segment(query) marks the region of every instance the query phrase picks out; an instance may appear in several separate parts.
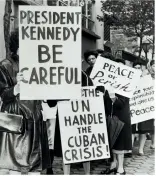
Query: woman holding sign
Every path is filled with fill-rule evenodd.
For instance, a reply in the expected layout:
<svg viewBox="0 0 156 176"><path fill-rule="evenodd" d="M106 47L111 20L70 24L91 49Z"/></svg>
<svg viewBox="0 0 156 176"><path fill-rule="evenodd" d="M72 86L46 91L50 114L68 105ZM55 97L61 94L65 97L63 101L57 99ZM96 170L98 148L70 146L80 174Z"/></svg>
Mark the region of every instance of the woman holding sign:
<svg viewBox="0 0 156 176"><path fill-rule="evenodd" d="M119 117L118 118L119 120L124 123L124 125L117 139L114 144L112 149L113 157L113 161L112 161L109 169L107 169L101 173L106 175L109 174L113 174L113 173L117 175L125 175L126 173L124 169L124 155L125 153L129 153L132 149L132 143L131 138L132 132L131 127L130 112L129 99L120 95L114 93L114 91L108 90L105 95L105 109L107 117L110 118L113 116ZM125 64L124 60L120 59L116 59L116 61L122 64Z"/></svg>
<svg viewBox="0 0 156 176"><path fill-rule="evenodd" d="M124 162L124 153L129 152L132 150L131 135L131 125L130 116L129 99L125 97L118 95L108 90L105 94L105 107L106 115L111 118L111 116L117 116L120 121L124 123L124 126L119 135L113 147L113 162L111 162L111 164L110 169L106 169L106 170L101 172L101 174L105 174L105 175L113 173L116 174L122 175L126 174L123 166ZM96 55L92 52L87 52L84 54L86 62L91 66L86 71L89 76L91 72L93 67L96 60ZM103 53L102 56L105 60L107 58L111 60L114 60L113 56L111 54ZM120 64L125 64L125 62L124 61L120 59L116 59L116 61L122 63Z"/></svg>
<svg viewBox="0 0 156 176"><path fill-rule="evenodd" d="M19 57L18 52L19 44L19 40L18 36L19 36L18 30L17 30L12 33L10 39L10 44L11 58L6 59L1 63L0 70L0 96L2 100L2 104L1 111L6 113L6 119L11 113L12 116L21 118L22 123L17 122L20 126L21 130L15 131L9 130L11 131L0 131L0 172L4 174L16 174L20 173L24 174L28 174L28 172L40 172L45 169L51 166L50 162L49 153L48 140L47 136L46 125L43 121L41 110L41 101L26 101L28 100L21 101L19 97L20 91L20 81L22 81L23 77L21 73L19 73ZM16 123L12 122L14 124L7 124L8 128L12 129L15 124ZM2 122L2 119L0 119L0 127Z"/></svg>
<svg viewBox="0 0 156 176"><path fill-rule="evenodd" d="M87 75L90 76L92 70L98 56L99 56L110 59L110 60L114 60L114 58L111 54L107 52L103 52L103 51L99 49L95 51L93 50L86 51L84 54L85 61L89 64L89 66L86 71Z"/></svg>
<svg viewBox="0 0 156 176"><path fill-rule="evenodd" d="M140 156L144 155L144 148L146 140L146 134L148 133L152 134L152 138L155 139L153 138L154 134L154 120L152 119L150 120L146 120L148 121L141 122L137 124L133 124L132 127L132 134L133 132L132 139L132 144L133 146L135 136L137 135L135 134L139 134L139 148L138 155ZM141 77L145 76L147 75L147 71L146 69L144 73L142 70L142 66L144 66L146 65L140 62L136 62L133 64L133 68L138 69L142 71L142 75ZM151 148L155 147L153 145L153 143L155 142L152 142L152 144ZM152 141L154 141L153 139Z"/></svg>
<svg viewBox="0 0 156 176"><path fill-rule="evenodd" d="M53 163L54 155L58 157L62 157L62 153L61 138L59 122L58 113L57 111L56 120L55 134L54 141L54 148L53 152L51 149L51 156L50 156ZM87 86L93 86L93 84L91 80L83 70L82 72L82 77L81 75L82 81L82 87ZM90 162L83 162L83 164L84 170L86 175L89 175L90 173ZM70 164L63 164L64 175L69 175L70 173ZM57 106L57 102L60 100L47 100L48 105L52 108ZM52 168L50 168L49 170L48 168L47 174L51 173L49 172L53 173Z"/></svg>

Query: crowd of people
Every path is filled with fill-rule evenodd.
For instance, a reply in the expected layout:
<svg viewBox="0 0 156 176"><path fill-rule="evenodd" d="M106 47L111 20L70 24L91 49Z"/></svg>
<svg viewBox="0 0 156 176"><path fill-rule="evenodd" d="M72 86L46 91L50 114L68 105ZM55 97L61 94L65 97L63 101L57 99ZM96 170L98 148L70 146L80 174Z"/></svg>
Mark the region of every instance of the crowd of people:
<svg viewBox="0 0 156 176"><path fill-rule="evenodd" d="M21 133L17 134L11 131L0 130L0 174L5 174L20 173L24 174L33 173L39 174L44 170L46 170L46 174L49 175L53 174L53 169L52 165L55 157L53 156L62 157L62 152L60 132L57 104L59 100L50 100L40 101L36 100L32 101L28 100L20 100L19 96L20 92L20 83L23 78L23 74L19 72L19 53L18 55L19 45L18 30L12 32L10 39L10 45L11 57L3 60L0 65L0 97L2 101L1 108L1 112L19 115L23 115L24 119L23 123L24 129ZM129 99L125 97L105 89L102 85L96 88L103 93L106 117L106 120L115 115L124 125L119 135L114 144L110 149L111 157L108 161L110 168L105 170L98 174L106 175L110 174L119 175L125 175L124 162L124 157L131 157L132 153L134 140L139 136L139 148L138 155L144 155L144 149L145 141L149 135L151 138L151 149L154 149L154 119L142 122L137 124L131 125L130 108ZM100 55L104 59L109 59L122 64L126 65L125 61L120 58L116 58L110 53L100 50L92 51L84 52L84 58L89 66L86 71L82 71L82 87L87 86L93 86L93 83L90 77L91 72L98 56ZM153 59L147 67L151 70L146 73L151 75L154 80L155 63ZM52 111L51 116L52 118L46 119L45 115L43 112L43 106L48 106ZM84 170L85 174L90 175L90 161L83 163ZM138 69L143 69L145 66L139 60L133 64L133 68ZM70 174L70 165L64 164L63 165L64 174ZM53 121L50 119L55 119L56 116L56 125L52 125ZM142 72L142 77L147 70L147 69ZM53 139L53 131L55 131L54 142ZM0 129L2 124L0 120ZM111 139L108 140L111 144Z"/></svg>

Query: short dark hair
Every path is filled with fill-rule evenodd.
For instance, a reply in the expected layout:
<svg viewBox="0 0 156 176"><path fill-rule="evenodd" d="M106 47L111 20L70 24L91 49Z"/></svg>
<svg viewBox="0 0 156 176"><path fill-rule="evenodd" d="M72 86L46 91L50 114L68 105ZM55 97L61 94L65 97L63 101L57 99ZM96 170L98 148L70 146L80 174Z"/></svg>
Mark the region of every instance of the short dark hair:
<svg viewBox="0 0 156 176"><path fill-rule="evenodd" d="M115 59L115 62L121 63L120 62L124 64L125 66L125 60L120 58L116 58L118 59Z"/></svg>
<svg viewBox="0 0 156 176"><path fill-rule="evenodd" d="M155 64L155 60L151 60L150 62L150 66L154 65Z"/></svg>
<svg viewBox="0 0 156 176"><path fill-rule="evenodd" d="M109 52L105 52L101 54L102 57L107 58L114 61L115 60L114 56L110 53Z"/></svg>
<svg viewBox="0 0 156 176"><path fill-rule="evenodd" d="M19 47L19 33L18 29L15 29L12 33L11 31L9 46L10 50L13 54L17 54L17 51Z"/></svg>
<svg viewBox="0 0 156 176"><path fill-rule="evenodd" d="M94 55L97 59L98 53L96 51L92 50L89 50L84 53L84 58L87 63L88 61L87 60L90 55Z"/></svg>

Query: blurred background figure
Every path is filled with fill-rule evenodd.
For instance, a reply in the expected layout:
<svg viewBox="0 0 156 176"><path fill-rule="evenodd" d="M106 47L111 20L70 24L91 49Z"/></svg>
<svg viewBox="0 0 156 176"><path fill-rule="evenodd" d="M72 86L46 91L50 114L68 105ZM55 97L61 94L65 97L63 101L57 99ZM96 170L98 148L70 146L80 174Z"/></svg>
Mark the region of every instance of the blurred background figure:
<svg viewBox="0 0 156 176"><path fill-rule="evenodd" d="M105 108L106 114L107 116L112 115L113 115L117 116L120 121L124 123L123 129L121 131L113 147L112 151L113 155L113 159L110 165L110 168L105 170L100 173L106 175L108 174L125 175L126 173L124 167L124 154L132 151L132 137L131 139L132 133L131 125L130 112L129 99L120 95L114 93L114 97L112 97L112 92L110 97L110 95L109 89L108 91L108 95L106 92L105 97ZM116 59L115 61L121 64L125 65L125 61L122 59Z"/></svg>
<svg viewBox="0 0 156 176"><path fill-rule="evenodd" d="M144 154L144 148L147 137L148 132L150 134L151 134L152 141L151 148L154 148L154 119L150 119L152 120L146 120L148 121L141 122L137 124L133 124L132 127L132 146L134 143L134 141L137 134L139 134L139 145L138 154L139 156L143 156ZM138 61L133 64L133 68L137 69L142 71L142 73L141 77L146 76L148 74L149 74L147 70L146 68L146 70L142 69L144 65L143 64L142 62ZM153 75L153 71L151 71L152 74L150 75ZM150 65L152 65L151 63Z"/></svg>

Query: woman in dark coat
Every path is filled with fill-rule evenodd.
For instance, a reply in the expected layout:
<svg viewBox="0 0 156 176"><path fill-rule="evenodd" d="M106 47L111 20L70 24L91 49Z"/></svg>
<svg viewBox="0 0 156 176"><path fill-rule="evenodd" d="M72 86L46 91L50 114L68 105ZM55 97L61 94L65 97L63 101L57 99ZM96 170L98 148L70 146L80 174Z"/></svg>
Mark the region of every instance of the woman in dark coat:
<svg viewBox="0 0 156 176"><path fill-rule="evenodd" d="M110 90L106 91L104 101L105 99L105 109L106 115L109 119L109 116L113 116L113 115L118 117L120 121L121 121L125 124L124 125L114 145L112 150L113 156L113 160L111 163L110 169L105 170L103 173L104 174L110 174L112 173L120 175L124 175L126 174L124 168L123 163L124 165L124 154L127 153L131 152L132 148L132 133L130 116L130 112L129 99L120 95L116 94L115 93L113 97L109 92L109 91ZM124 64L124 62L123 60L117 59L116 61L120 63Z"/></svg>
<svg viewBox="0 0 156 176"><path fill-rule="evenodd" d="M132 143L131 134L132 136L131 127L130 114L129 103L129 99L120 95L116 94L115 93L116 99L112 106L112 101L109 96L108 93L109 92L106 92L105 97L105 108L106 116L110 116L111 114L118 117L120 121L122 121L124 124L123 128L120 133L113 147L113 151L112 149L113 155L113 161L111 164L110 169L103 172L103 174L107 174L119 172L120 173L125 174L124 168L123 167L124 159L124 155L125 153L129 153L132 149ZM118 169L117 167L118 164Z"/></svg>
<svg viewBox="0 0 156 176"><path fill-rule="evenodd" d="M116 150L123 150L128 151L132 150L131 139L131 125L130 114L129 103L129 99L120 95L116 94L115 94L117 99L116 100L112 106L112 101L109 97L105 98L105 108L106 114L107 116L111 115L111 112L113 111L112 115L114 115L118 117L123 123L124 121L124 126L115 143L114 148ZM108 96L106 91L106 93L105 97ZM111 106L112 107L112 111L111 108Z"/></svg>
<svg viewBox="0 0 156 176"><path fill-rule="evenodd" d="M110 53L106 52L102 51L104 50L97 49L96 51L92 50L86 51L84 54L84 58L86 62L89 66L86 70L86 73L89 77L90 75L96 61L97 57L99 56L110 59L110 60L114 60L114 58Z"/></svg>
<svg viewBox="0 0 156 176"><path fill-rule="evenodd" d="M34 172L40 172L44 169L51 167L47 134L46 125L43 121L41 110L42 109L40 101L21 101L19 98L19 89L18 85L17 74L19 71L19 64L18 49L19 47L18 30L17 30L11 34L10 41L10 50L12 53L11 58L2 61L0 68L0 96L2 100L2 104L1 111L23 116L26 126L22 134L16 134L4 132L0 132L0 170L6 170L8 175L11 171L15 171L23 173Z"/></svg>

